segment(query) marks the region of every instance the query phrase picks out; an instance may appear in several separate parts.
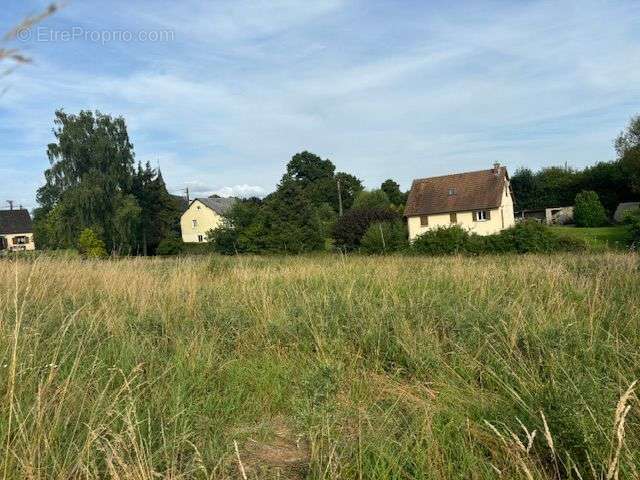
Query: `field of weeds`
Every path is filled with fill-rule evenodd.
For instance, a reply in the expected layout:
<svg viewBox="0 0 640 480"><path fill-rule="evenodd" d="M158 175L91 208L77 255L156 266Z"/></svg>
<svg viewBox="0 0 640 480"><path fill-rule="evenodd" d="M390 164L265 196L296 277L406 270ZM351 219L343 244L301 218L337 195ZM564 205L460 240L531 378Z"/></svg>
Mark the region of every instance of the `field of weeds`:
<svg viewBox="0 0 640 480"><path fill-rule="evenodd" d="M479 479L492 478L555 479L595 479L637 478L640 467L640 408L634 383L640 376L640 273L637 255L608 253L603 255L501 256L476 258L360 257L231 258L133 259L95 262L61 258L0 260L0 430L2 478L73 478L150 479L207 478Z"/></svg>

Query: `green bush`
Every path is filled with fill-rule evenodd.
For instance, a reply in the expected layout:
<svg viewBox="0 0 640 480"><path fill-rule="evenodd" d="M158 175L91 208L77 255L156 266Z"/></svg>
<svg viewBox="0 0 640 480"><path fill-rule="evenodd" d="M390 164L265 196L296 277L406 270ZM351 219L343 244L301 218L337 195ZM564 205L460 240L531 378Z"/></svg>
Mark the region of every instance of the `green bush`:
<svg viewBox="0 0 640 480"><path fill-rule="evenodd" d="M508 253L542 253L558 251L580 251L586 249L586 244L583 239L558 235L546 226L535 221L524 221L495 235L481 236L473 233L469 233L459 226L443 227L428 231L416 238L412 245L413 251L420 254L441 255L464 253L474 255Z"/></svg>
<svg viewBox="0 0 640 480"><path fill-rule="evenodd" d="M357 209L371 209L375 208L380 209L385 209L390 208L391 202L387 194L382 189L368 191L364 190L358 193L354 201L352 208Z"/></svg>
<svg viewBox="0 0 640 480"><path fill-rule="evenodd" d="M640 208L629 212L625 215L624 222L627 227L628 232L630 237L630 243L631 247L637 250L640 249Z"/></svg>
<svg viewBox="0 0 640 480"><path fill-rule="evenodd" d="M418 253L433 255L444 255L460 253L464 253L469 236L468 232L458 225L444 227L439 227L427 231L415 239L412 245L413 250Z"/></svg>
<svg viewBox="0 0 640 480"><path fill-rule="evenodd" d="M87 228L82 231L78 240L78 249L81 255L86 258L106 258L107 254L104 242L98 237L92 229Z"/></svg>
<svg viewBox="0 0 640 480"><path fill-rule="evenodd" d="M588 245L586 240L581 238L565 235L557 235L556 241L555 250L559 251L572 252L577 252L586 250L590 248Z"/></svg>
<svg viewBox="0 0 640 480"><path fill-rule="evenodd" d="M373 208L353 208L340 217L333 228L333 237L335 241L335 245L339 248L347 250L353 250L358 248L364 235L371 225L377 222L396 221L400 221L400 214L389 209Z"/></svg>
<svg viewBox="0 0 640 480"><path fill-rule="evenodd" d="M514 227L501 232L500 235L508 238L507 244L512 243L512 250L521 253L542 253L552 251L557 249L557 236L549 230L547 226L535 221L520 222Z"/></svg>
<svg viewBox="0 0 640 480"><path fill-rule="evenodd" d="M167 256L178 255L184 251L184 244L180 238L174 237L169 237L162 240L159 244L156 250L156 254L160 256Z"/></svg>
<svg viewBox="0 0 640 480"><path fill-rule="evenodd" d="M596 192L592 191L584 191L576 195L575 199L574 214L574 222L579 227L599 227L605 225L607 222L606 212Z"/></svg>
<svg viewBox="0 0 640 480"><path fill-rule="evenodd" d="M361 242L361 247L363 252L371 254L381 254L401 251L408 245L407 240L407 230L403 221L397 220L396 221L378 222L371 224L363 236Z"/></svg>

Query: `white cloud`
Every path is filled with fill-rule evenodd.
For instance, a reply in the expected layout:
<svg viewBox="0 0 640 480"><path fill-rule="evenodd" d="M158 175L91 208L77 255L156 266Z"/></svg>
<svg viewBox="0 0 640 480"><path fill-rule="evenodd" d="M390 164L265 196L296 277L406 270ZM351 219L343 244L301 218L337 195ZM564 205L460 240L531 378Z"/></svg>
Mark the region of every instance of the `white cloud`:
<svg viewBox="0 0 640 480"><path fill-rule="evenodd" d="M412 178L489 165L496 159L510 166L564 163L583 165L612 157L611 140L624 126L640 98L639 44L640 4L628 2L535 1L512 4L485 2L432 10L425 1L403 8L338 0L323 2L274 1L130 3L120 0L107 5L72 3L59 17L63 24L144 29L175 28L176 42L159 45L108 45L95 50L96 62L75 61L75 55L92 46L62 43L36 59L37 64L19 69L11 78L11 88L0 100L0 166L6 172L21 172L19 177L35 188L42 178L54 110L62 105L70 113L86 107L125 116L138 159L154 163L159 157L165 179L174 192L191 185L203 194L260 195L272 191L291 155L306 148L334 161L339 170L354 172L371 187L392 176L406 188ZM6 194L26 203L33 203L33 193L9 182Z"/></svg>
<svg viewBox="0 0 640 480"><path fill-rule="evenodd" d="M263 187L244 184L242 185L238 185L223 187L213 192L218 195L224 197L239 197L243 198L256 197L263 197L267 193Z"/></svg>

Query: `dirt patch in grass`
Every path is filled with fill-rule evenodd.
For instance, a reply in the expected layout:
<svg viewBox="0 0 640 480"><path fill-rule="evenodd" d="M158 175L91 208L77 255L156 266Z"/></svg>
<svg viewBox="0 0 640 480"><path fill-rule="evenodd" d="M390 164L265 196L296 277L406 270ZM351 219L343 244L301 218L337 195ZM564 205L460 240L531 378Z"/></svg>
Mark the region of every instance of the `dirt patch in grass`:
<svg viewBox="0 0 640 480"><path fill-rule="evenodd" d="M303 435L295 433L283 420L279 419L265 429L260 432L260 439L248 438L241 446L236 442L234 446L236 458L236 473L235 478L242 479L268 479L273 478L299 480L305 479L309 469L311 451L308 441Z"/></svg>

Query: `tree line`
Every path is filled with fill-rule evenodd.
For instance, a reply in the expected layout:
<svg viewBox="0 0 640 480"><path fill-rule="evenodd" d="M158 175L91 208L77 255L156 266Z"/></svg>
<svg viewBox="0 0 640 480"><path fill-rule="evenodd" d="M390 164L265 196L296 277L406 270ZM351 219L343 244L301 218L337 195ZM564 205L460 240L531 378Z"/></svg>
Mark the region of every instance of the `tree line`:
<svg viewBox="0 0 640 480"><path fill-rule="evenodd" d="M39 248L61 249L77 247L81 233L88 229L104 244L106 251L121 254L152 254L162 239L179 233L180 208L178 199L169 194L161 174L148 163L144 166L135 163L133 146L128 135L125 120L121 117L113 118L100 112L82 111L78 114L69 114L56 110L53 131L56 141L48 145L47 154L51 167L44 171L45 183L37 192L38 207L34 212L34 231Z"/></svg>
<svg viewBox="0 0 640 480"><path fill-rule="evenodd" d="M527 168L519 168L510 179L515 196L516 210L569 206L573 205L577 195L584 191L591 191L597 194L608 215L611 216L619 203L627 201L636 201L640 199L640 115L632 119L625 131L621 133L615 141L616 161L600 162L581 170L567 167L548 167L535 172Z"/></svg>
<svg viewBox="0 0 640 480"><path fill-rule="evenodd" d="M386 180L378 190L364 191L362 181L352 174L336 171L335 165L328 159L324 159L310 152L305 151L294 155L286 167L286 171L275 191L263 199L254 198L238 201L226 215L223 226L209 233L208 238L216 251L224 254L269 252L276 253L298 253L329 249L333 243L344 246L337 232L347 224L350 230L357 228L355 217L359 219L377 214L380 219L389 217L400 218L406 196L400 189L399 184L391 179Z"/></svg>
<svg viewBox="0 0 640 480"><path fill-rule="evenodd" d="M55 113L54 130L55 141L46 148L50 166L44 173L45 183L37 192L38 207L34 213L34 230L39 248L78 248L90 251L144 255L173 250L166 245L180 249L179 220L183 210L180 198L170 195L159 170L137 163L124 118L88 111L70 115L61 110ZM239 200L225 216L223 226L209 233L208 240L215 251L228 254L269 252L280 253L299 253L337 248L351 250L360 248L363 242L369 244L404 241L407 232L402 216L407 195L393 179L386 179L377 190L365 190L362 181L353 174L337 171L332 161L306 151L293 155L274 192L265 197ZM611 162L602 162L582 170L557 167L544 168L537 172L524 168L517 170L511 178L517 210L572 205L582 191L592 191L610 216L619 202L640 199L640 117L635 117L615 142L618 158ZM595 200L591 194L578 198Z"/></svg>

